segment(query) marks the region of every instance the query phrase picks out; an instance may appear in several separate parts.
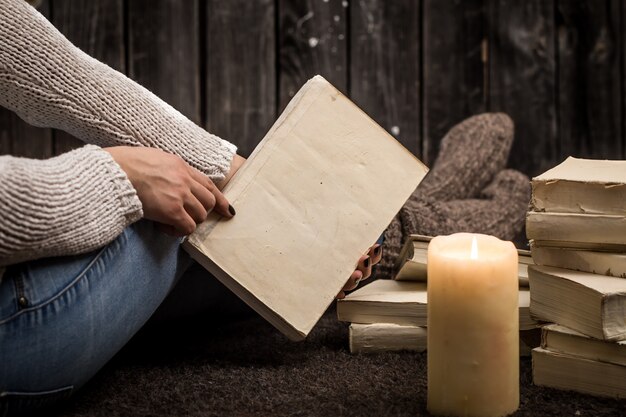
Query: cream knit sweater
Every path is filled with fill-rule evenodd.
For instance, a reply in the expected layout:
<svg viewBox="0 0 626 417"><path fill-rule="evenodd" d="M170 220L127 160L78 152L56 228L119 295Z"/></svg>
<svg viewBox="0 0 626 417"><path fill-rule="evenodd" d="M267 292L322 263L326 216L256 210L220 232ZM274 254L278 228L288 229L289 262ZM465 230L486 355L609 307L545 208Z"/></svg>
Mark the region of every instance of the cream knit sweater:
<svg viewBox="0 0 626 417"><path fill-rule="evenodd" d="M60 156L44 160L0 156L0 266L43 257L83 253L103 246L118 236L125 227L142 217L142 207L134 189L124 172L102 147L120 145L156 147L178 155L214 180L221 180L228 170L235 150L235 146L203 130L149 91L106 65L90 57L74 46L40 14L23 0L0 0L0 104L14 111L24 120L34 125L61 129L91 144Z"/></svg>

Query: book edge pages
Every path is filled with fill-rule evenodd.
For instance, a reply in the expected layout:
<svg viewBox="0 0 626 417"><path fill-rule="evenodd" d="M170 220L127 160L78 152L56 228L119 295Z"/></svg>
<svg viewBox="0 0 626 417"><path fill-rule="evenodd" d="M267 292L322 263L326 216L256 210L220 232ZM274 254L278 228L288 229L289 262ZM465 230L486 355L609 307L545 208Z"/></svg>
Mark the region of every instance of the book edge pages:
<svg viewBox="0 0 626 417"><path fill-rule="evenodd" d="M390 323L374 323L370 324L356 323L351 323L349 327L349 344L351 353L366 353L406 351L421 352L425 352L427 345L426 341L427 335L426 328L422 326L406 325L401 325Z"/></svg>
<svg viewBox="0 0 626 417"><path fill-rule="evenodd" d="M390 277L395 280L402 281L424 281L423 277L416 279L409 277L402 277L401 273L406 264L410 262L414 256L415 252L415 242L431 242L432 237L424 235L412 234L405 240L394 266L394 276Z"/></svg>
<svg viewBox="0 0 626 417"><path fill-rule="evenodd" d="M596 185L609 184L626 184L626 178L623 180L614 180L613 175L611 178L593 179L586 178L576 175L568 175L572 171L579 173L583 168L587 170L608 165L614 165L610 167L613 171L618 166L626 169L626 161L620 160L578 158L570 156L557 165L541 174L536 176L531 179L531 183L547 183L560 181L564 181Z"/></svg>
<svg viewBox="0 0 626 417"><path fill-rule="evenodd" d="M622 366L626 366L626 340L619 341L603 340L591 337L565 326L557 324L550 324L542 328L541 341L541 347L547 350L564 353L569 355ZM616 362L615 357L620 358Z"/></svg>
<svg viewBox="0 0 626 417"><path fill-rule="evenodd" d="M535 271L539 273L549 275L556 278L568 281L583 288L589 289L603 298L610 296L626 296L626 282L623 278L598 274L593 273L549 266L537 265L529 265L529 276L531 271ZM616 284L616 288L609 287L612 284ZM602 283L605 285L597 285Z"/></svg>
<svg viewBox="0 0 626 417"><path fill-rule="evenodd" d="M581 159L569 156L565 161L536 177L531 180L531 206L534 210L544 212L595 213L599 214L604 213L626 214L626 161L614 160Z"/></svg>
<svg viewBox="0 0 626 417"><path fill-rule="evenodd" d="M612 277L546 266L532 266L529 270L529 280L534 281L541 281L547 279L541 276L546 276L555 282L563 281L568 283L574 292L583 296L577 300L580 303L591 295L597 298L599 310L600 317L591 317L597 324L582 331L583 323L567 323L571 318L560 318L565 326L590 336L607 341L618 341L626 339L626 320L618 313L623 311L626 294L626 282L621 278ZM621 289L617 291L612 291L592 285L601 281L615 283L619 283ZM541 319L537 314L537 308L532 301L537 298L531 292L531 316L536 319ZM576 275L583 277L585 279L576 279ZM534 276L533 271L539 275ZM583 325L588 328L588 323ZM553 321L549 317L547 321ZM565 311L561 309L561 314Z"/></svg>
<svg viewBox="0 0 626 417"><path fill-rule="evenodd" d="M538 311L537 308L538 303L537 298L537 286L543 281L564 281L567 286L574 286L574 292L581 291L592 292L600 300L595 302L601 303L602 295L597 291L577 282L545 271L545 269L550 269L553 267L531 266L529 269L529 280L531 288L535 287L535 291L531 291L530 306L530 314L533 319L541 321L551 322L555 322L554 317L544 317L540 316L546 311ZM571 301L564 310L562 303L558 303L558 308L554 306L547 307L557 311L553 312L562 324L599 339L604 339L604 329L602 325L603 319L602 315L603 313L601 306L597 306L600 317L592 317L591 320L596 324L592 325L576 321L572 318ZM581 330L583 326L586 330Z"/></svg>
<svg viewBox="0 0 626 417"><path fill-rule="evenodd" d="M616 253L593 250L555 247L545 246L539 246L533 243L531 246L532 255L535 260L537 265L544 266L549 266L568 269L621 278L626 278L626 255L622 253Z"/></svg>
<svg viewBox="0 0 626 417"><path fill-rule="evenodd" d="M398 281L386 279L381 279L372 282L350 293L343 299L338 301L338 303L365 302L379 302L395 304L403 304L409 302L420 304L426 303L426 297L423 301L417 301L413 300L407 301L403 301L384 299L379 298L393 294L404 295L408 293L420 294L427 295L427 285L425 282L409 281Z"/></svg>
<svg viewBox="0 0 626 417"><path fill-rule="evenodd" d="M552 240L577 242L593 244L609 244L626 245L626 236L624 232L626 228L626 215L605 214L557 213L529 211L526 217L526 235L529 240Z"/></svg>
<svg viewBox="0 0 626 417"><path fill-rule="evenodd" d="M626 244L599 243L593 242L581 242L557 240L551 240L531 239L530 242L531 246L562 249L581 250L604 252L617 253L621 254L626 253Z"/></svg>
<svg viewBox="0 0 626 417"><path fill-rule="evenodd" d="M601 389L597 389L597 377L593 379L594 384L589 383L589 379L594 373L587 372L577 369L574 376L569 370L572 369L572 365L601 368L600 372L596 370L595 374L600 375L601 380L606 380L607 375L618 373L622 374L626 372L626 367L621 365L597 361L585 358L552 351L548 349L538 348L532 349L532 371L533 383L540 386L546 386L564 390L569 390L594 395L615 398L626 398L626 389L622 386L618 387L614 387L603 385ZM565 366L562 362L560 367L554 367L551 369L557 369L566 370L567 375L562 372L558 375L554 375L554 370L551 375L547 373L552 371L539 362L554 360L570 362ZM590 389L586 389L574 384L579 383L585 378L587 378L586 382ZM537 360L540 356L541 360Z"/></svg>
<svg viewBox="0 0 626 417"><path fill-rule="evenodd" d="M409 259L413 257L414 246L412 236L409 236L409 239L406 239L402 247L399 255L394 266L394 269L396 272L393 278L395 279L395 277L402 267Z"/></svg>

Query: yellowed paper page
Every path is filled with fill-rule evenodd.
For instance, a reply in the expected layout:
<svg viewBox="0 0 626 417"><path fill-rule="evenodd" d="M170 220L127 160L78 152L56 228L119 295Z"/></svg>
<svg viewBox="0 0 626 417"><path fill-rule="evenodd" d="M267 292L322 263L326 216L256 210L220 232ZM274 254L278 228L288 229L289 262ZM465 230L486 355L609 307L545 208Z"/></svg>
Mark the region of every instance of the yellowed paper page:
<svg viewBox="0 0 626 417"><path fill-rule="evenodd" d="M223 191L238 213L231 221L212 216L186 241L186 250L252 307L291 339L300 340L307 335L351 275L359 258L377 239L427 172L427 168L398 142L323 78L317 75L301 89L246 163Z"/></svg>

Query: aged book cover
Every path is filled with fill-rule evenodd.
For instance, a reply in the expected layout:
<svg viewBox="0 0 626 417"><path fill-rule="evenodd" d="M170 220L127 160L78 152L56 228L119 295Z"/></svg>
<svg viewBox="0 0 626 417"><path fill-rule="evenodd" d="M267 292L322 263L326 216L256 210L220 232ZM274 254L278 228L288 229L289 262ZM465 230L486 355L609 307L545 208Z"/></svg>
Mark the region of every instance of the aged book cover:
<svg viewBox="0 0 626 417"><path fill-rule="evenodd" d="M594 360L541 348L536 348L532 350L533 373L533 384L565 390L570 390L593 395L617 398L626 398L626 366Z"/></svg>
<svg viewBox="0 0 626 417"><path fill-rule="evenodd" d="M399 280L426 281L427 275L427 255L428 245L432 237L414 234L406 239L396 262L396 274L394 279Z"/></svg>
<svg viewBox="0 0 626 417"><path fill-rule="evenodd" d="M574 356L582 357L593 360L626 366L626 341L611 342L592 338L567 327L556 324L550 324L542 327L541 347L554 352L559 352Z"/></svg>
<svg viewBox="0 0 626 417"><path fill-rule="evenodd" d="M337 314L340 321L364 324L392 323L400 325L425 326L427 319L427 291L425 282L389 280L380 279L362 287L347 295L343 300L339 300L337 304ZM540 327L543 323L530 316L530 292L528 288L520 288L518 295L519 303L519 330L530 330Z"/></svg>
<svg viewBox="0 0 626 417"><path fill-rule="evenodd" d="M349 328L349 345L351 353L364 353L407 350L410 351L422 352L426 350L427 342L427 331L425 327L384 323L366 324L352 323Z"/></svg>
<svg viewBox="0 0 626 417"><path fill-rule="evenodd" d="M531 247L532 257L537 265L551 266L569 269L589 272L597 274L626 278L626 253L617 253L568 248L538 246L534 241Z"/></svg>
<svg viewBox="0 0 626 417"><path fill-rule="evenodd" d="M349 294L343 299L337 301L337 314L340 321L365 324L380 323L390 323L402 325L426 326L427 300L426 282L400 281L384 279L379 279L364 286Z"/></svg>
<svg viewBox="0 0 626 417"><path fill-rule="evenodd" d="M397 259L395 268L397 272L393 278L400 281L414 281L423 282L427 281L427 257L428 245L433 237L415 234L408 237L403 246ZM528 265L532 265L533 261L529 250L518 249L518 274L520 287L528 287Z"/></svg>
<svg viewBox="0 0 626 417"><path fill-rule="evenodd" d="M605 245L626 245L626 216L609 214L586 214L564 213L547 213L531 211L527 213L526 226L526 233L529 240L546 241L556 241L565 242L565 246L587 247L594 248Z"/></svg>
<svg viewBox="0 0 626 417"><path fill-rule="evenodd" d="M427 327L384 323L364 324L352 323L349 328L349 345L351 353L368 353L405 350L419 352L425 351L427 347ZM520 330L519 346L520 356L530 356L532 349L539 346L541 328L535 328L531 330Z"/></svg>
<svg viewBox="0 0 626 417"><path fill-rule="evenodd" d="M234 219L226 220L213 214L186 240L184 247L195 259L255 310L292 340L302 340L308 334L353 272L360 256L375 242L427 172L427 168L397 141L322 77L316 76L302 87L240 170L224 189L224 194L238 211Z"/></svg>
<svg viewBox="0 0 626 417"><path fill-rule="evenodd" d="M588 214L609 214L626 215L626 161L581 159L569 157L563 163L532 179L532 197L531 202L532 210L537 211Z"/></svg>
<svg viewBox="0 0 626 417"><path fill-rule="evenodd" d="M519 284L520 288L529 286L528 277L528 266L534 264L530 250L518 249L518 274Z"/></svg>
<svg viewBox="0 0 626 417"><path fill-rule="evenodd" d="M613 277L546 266L529 266L529 278L531 291L530 308L530 313L533 318L563 325L592 337L605 340L626 340L626 279Z"/></svg>
<svg viewBox="0 0 626 417"><path fill-rule="evenodd" d="M530 330L538 328L545 324L545 322L540 321L532 317L530 313L530 291L528 287L524 287L519 289L518 297L519 301L519 330L522 331Z"/></svg>

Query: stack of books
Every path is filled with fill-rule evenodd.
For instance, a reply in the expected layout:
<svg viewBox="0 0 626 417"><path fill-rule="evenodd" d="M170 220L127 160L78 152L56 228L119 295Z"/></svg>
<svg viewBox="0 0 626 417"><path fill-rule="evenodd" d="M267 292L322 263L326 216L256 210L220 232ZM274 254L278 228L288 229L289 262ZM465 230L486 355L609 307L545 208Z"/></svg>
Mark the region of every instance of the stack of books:
<svg viewBox="0 0 626 417"><path fill-rule="evenodd" d="M554 323L543 328L541 346L532 351L534 384L598 395L626 398L626 291L626 186L626 161L605 161L568 158L565 162L532 180L531 210L527 218L527 235L531 242L531 254L536 265L528 268L530 288L530 313L534 318Z"/></svg>
<svg viewBox="0 0 626 417"><path fill-rule="evenodd" d="M338 320L351 323L349 329L349 343L351 353L360 353L407 350L421 352L426 349L427 297L427 252L429 237L417 235L412 235L405 243L396 266L398 271L394 279L383 279L375 281L349 294L337 303ZM519 296L520 338L520 355L530 355L532 347L539 346L541 322L531 318L529 309L530 297L527 269L531 262L530 253L526 251L520 251L520 289Z"/></svg>

